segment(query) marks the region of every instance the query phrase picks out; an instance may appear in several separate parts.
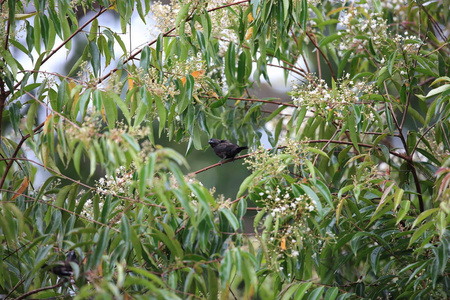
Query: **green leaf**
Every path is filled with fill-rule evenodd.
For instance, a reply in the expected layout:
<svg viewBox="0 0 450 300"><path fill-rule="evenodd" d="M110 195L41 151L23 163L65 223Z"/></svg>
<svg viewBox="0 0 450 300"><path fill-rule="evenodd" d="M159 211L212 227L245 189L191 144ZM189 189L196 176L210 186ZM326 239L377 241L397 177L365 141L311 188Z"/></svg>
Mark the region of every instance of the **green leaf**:
<svg viewBox="0 0 450 300"><path fill-rule="evenodd" d="M187 19L187 15L189 8L191 4L189 1L188 3L183 5L180 9L176 18L176 26L177 26L182 22L180 21L185 20Z"/></svg>
<svg viewBox="0 0 450 300"><path fill-rule="evenodd" d="M435 213L439 211L439 208L434 208L432 209L426 210L419 215L416 219L412 225L412 227L414 227L426 218Z"/></svg>
<svg viewBox="0 0 450 300"><path fill-rule="evenodd" d="M121 229L122 240L125 242L130 242L130 237L131 233L130 232L131 230L129 220L126 216L127 215L123 214L121 220L120 225Z"/></svg>
<svg viewBox="0 0 450 300"><path fill-rule="evenodd" d="M427 98L435 96L443 93L449 90L450 90L450 84L445 84L437 88L433 89L430 91L428 93L425 97Z"/></svg>
<svg viewBox="0 0 450 300"><path fill-rule="evenodd" d="M146 277L146 278L151 280L151 282L155 283L161 287L166 285L165 284L161 279L160 277L156 275L149 271L145 270L145 269L132 266L128 266L127 268L134 273L141 275ZM137 278L132 278L135 279Z"/></svg>
<svg viewBox="0 0 450 300"><path fill-rule="evenodd" d="M375 247L371 253L370 258L371 268L375 275L377 275L379 270L379 265L380 255L383 250L384 252L384 248L382 247Z"/></svg>
<svg viewBox="0 0 450 300"><path fill-rule="evenodd" d="M11 71L14 78L18 77L17 76L18 69L23 70L23 68L19 62L15 59L13 57L11 54L11 52L6 50L2 48L0 48L0 53L3 59L9 67Z"/></svg>
<svg viewBox="0 0 450 300"><path fill-rule="evenodd" d="M307 290L312 286L312 282L305 282L307 283L302 283L299 288L298 288L294 297L295 300L299 300L303 299L303 298L306 294Z"/></svg>
<svg viewBox="0 0 450 300"><path fill-rule="evenodd" d="M89 43L90 59L93 72L96 76L98 76L100 71L101 65L101 54L99 49L96 43L92 41L90 42Z"/></svg>
<svg viewBox="0 0 450 300"><path fill-rule="evenodd" d="M308 296L307 300L312 300L321 299L322 297L323 291L325 287L323 286L321 286L310 292L309 297Z"/></svg>
<svg viewBox="0 0 450 300"><path fill-rule="evenodd" d="M408 200L403 200L400 205L401 207L397 215L397 219L396 224L397 225L401 222L408 213L409 212L410 204L411 202Z"/></svg>
<svg viewBox="0 0 450 300"><path fill-rule="evenodd" d="M117 107L113 100L110 96L110 93L108 93L100 92L99 90L95 90L93 94L94 98L94 103L96 102L95 98L98 98L101 104L102 103L105 110L108 126L111 129L115 128L118 115Z"/></svg>
<svg viewBox="0 0 450 300"><path fill-rule="evenodd" d="M353 144L353 145L358 153L360 152L358 144L357 126L356 121L356 116L355 118L354 113L355 111L353 109L352 113L347 120L348 122L348 127L350 135L350 138Z"/></svg>
<svg viewBox="0 0 450 300"><path fill-rule="evenodd" d="M173 259L177 258L178 259L182 258L184 253L179 242L174 239L174 235L169 236L158 230L154 229L151 235L158 239L159 240L168 247L173 256ZM166 224L162 223L162 225L165 225L165 230L168 228Z"/></svg>
<svg viewBox="0 0 450 300"><path fill-rule="evenodd" d="M323 151L319 149L311 147L306 147L306 150L309 152L315 153L323 156L324 157L329 158L327 159L331 158Z"/></svg>
<svg viewBox="0 0 450 300"><path fill-rule="evenodd" d="M320 194L324 197L328 204L332 209L335 209L334 204L332 200L332 196L330 191L327 185L323 182L319 180L316 180L315 185L315 187L319 190Z"/></svg>
<svg viewBox="0 0 450 300"><path fill-rule="evenodd" d="M232 227L236 232L239 228L239 222L235 215L227 208L223 207L222 206L219 210L227 219Z"/></svg>
<svg viewBox="0 0 450 300"><path fill-rule="evenodd" d="M117 94L112 92L108 92L109 96L111 96L114 101L115 104L119 107L125 118L128 124L131 126L131 118L129 110L127 106L123 100Z"/></svg>
<svg viewBox="0 0 450 300"><path fill-rule="evenodd" d="M260 174L262 172L260 171L255 171L246 178L241 184L238 192L236 197L238 198L242 196L244 193L250 186L253 182L254 178Z"/></svg>
<svg viewBox="0 0 450 300"><path fill-rule="evenodd" d="M151 58L151 51L149 47L147 46L146 46L142 49L140 59L140 68L141 68L145 71L147 71L150 66Z"/></svg>
<svg viewBox="0 0 450 300"><path fill-rule="evenodd" d="M306 0L301 0L301 9L300 16L299 21L300 19L301 28L304 30L306 30L306 25L308 17L308 1Z"/></svg>
<svg viewBox="0 0 450 300"><path fill-rule="evenodd" d="M61 112L64 105L68 99L67 83L66 81L62 81L58 89L57 99L56 103L57 103L56 107L56 111Z"/></svg>
<svg viewBox="0 0 450 300"><path fill-rule="evenodd" d="M342 38L342 37L338 32L330 35L325 36L324 38L320 40L319 45L318 45L320 48L328 44L333 42L334 41Z"/></svg>
<svg viewBox="0 0 450 300"><path fill-rule="evenodd" d="M92 252L93 253L89 256L88 263L88 269L95 269L100 263L103 255L107 247L109 242L108 238L109 234L109 228L107 227L103 227L103 228L99 230L100 234Z"/></svg>
<svg viewBox="0 0 450 300"><path fill-rule="evenodd" d="M96 18L92 21L90 29L90 31L88 36L88 40L91 42L95 41L97 39L98 25L98 18Z"/></svg>
<svg viewBox="0 0 450 300"><path fill-rule="evenodd" d="M43 37L41 29L41 25L40 18L37 14L34 19L34 27L33 25L34 31L34 48L35 48L37 53L40 54L41 52L41 37Z"/></svg>
<svg viewBox="0 0 450 300"><path fill-rule="evenodd" d="M412 235L410 240L409 245L410 246L421 236L433 225L433 222L429 221L414 231L413 235Z"/></svg>
<svg viewBox="0 0 450 300"><path fill-rule="evenodd" d="M33 131L35 122L35 118L37 117L37 112L39 105L39 103L37 102L33 102L30 106L28 111L26 121L28 134L33 135Z"/></svg>
<svg viewBox="0 0 450 300"><path fill-rule="evenodd" d="M391 190L394 188L395 184L393 181L392 183L390 183L383 193L383 194L377 207L374 213L375 216L379 210L382 209L385 204L391 199L392 199L392 196L388 196Z"/></svg>
<svg viewBox="0 0 450 300"><path fill-rule="evenodd" d="M324 300L332 300L336 299L337 295L338 295L339 291L338 287L331 287L330 289L329 287L324 297Z"/></svg>
<svg viewBox="0 0 450 300"><path fill-rule="evenodd" d="M166 108L165 108L164 104L159 96L155 96L154 98L159 118L159 138L165 126L167 114Z"/></svg>
<svg viewBox="0 0 450 300"><path fill-rule="evenodd" d="M223 259L222 260L220 264L219 273L222 293L225 293L225 296L228 292L228 290L230 283L231 274L234 263L233 264L232 254L230 250L229 250L227 251L226 251Z"/></svg>

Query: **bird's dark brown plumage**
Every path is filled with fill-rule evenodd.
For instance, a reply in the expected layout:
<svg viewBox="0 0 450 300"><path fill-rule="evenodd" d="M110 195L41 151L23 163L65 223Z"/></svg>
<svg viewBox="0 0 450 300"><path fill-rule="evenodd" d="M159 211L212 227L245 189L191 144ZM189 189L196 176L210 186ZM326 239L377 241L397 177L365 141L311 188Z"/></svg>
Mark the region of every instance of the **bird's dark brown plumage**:
<svg viewBox="0 0 450 300"><path fill-rule="evenodd" d="M59 261L55 263L51 264L49 270L53 273L60 277L69 277L73 275L73 269L70 263L72 262L78 264L79 262L76 255L75 251L72 250L67 256L67 259L64 261ZM45 263L43 267L47 267L47 263L46 265Z"/></svg>
<svg viewBox="0 0 450 300"><path fill-rule="evenodd" d="M234 159L234 158L237 154L243 150L249 148L246 146L239 146L226 140L222 140L211 138L208 142L213 149L216 155L221 158L221 162L222 161L226 159Z"/></svg>

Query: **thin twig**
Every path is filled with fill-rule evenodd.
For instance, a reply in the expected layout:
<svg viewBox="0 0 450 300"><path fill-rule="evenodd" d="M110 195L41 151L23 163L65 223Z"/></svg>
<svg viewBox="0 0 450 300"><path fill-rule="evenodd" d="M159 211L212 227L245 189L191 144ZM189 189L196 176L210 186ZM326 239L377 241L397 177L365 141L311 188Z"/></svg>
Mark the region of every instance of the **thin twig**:
<svg viewBox="0 0 450 300"><path fill-rule="evenodd" d="M249 2L249 0L243 0L245 1L240 1L224 5L211 9L210 9L206 12L211 12L220 9L244 3ZM143 48L136 50L136 52L127 57L123 62L122 65L125 65L130 61L136 58L136 56L140 54L143 50ZM100 78L97 80L97 84L99 84L104 81L108 78L114 73L120 69L118 68L114 68L108 73L104 76ZM163 38L168 36L174 31L178 28L174 27L162 34ZM159 38L157 38L147 43L146 42L146 46L150 46L156 43L158 39ZM185 19L186 22L192 19L192 14Z"/></svg>
<svg viewBox="0 0 450 300"><path fill-rule="evenodd" d="M110 225L103 223L93 219L88 218L77 213L64 208L52 204L46 201L40 199L34 198L28 195L23 194L18 192L5 189L0 189L0 191L5 192L11 193L17 195L24 196L28 198L31 198L38 202L52 207L58 210L63 211L76 216L89 222L91 222L108 228L119 233L121 231L115 228Z"/></svg>
<svg viewBox="0 0 450 300"><path fill-rule="evenodd" d="M417 193L419 204L419 209L421 213L425 210L421 187L420 182L414 162L408 148L407 142L401 128L401 126L398 122L392 104L388 102L389 109L395 124L399 133L399 137L403 145L405 152L404 158L410 167ZM388 90L386 85L386 81L383 82L385 89L386 95L389 95Z"/></svg>
<svg viewBox="0 0 450 300"><path fill-rule="evenodd" d="M31 295L45 290L57 288L63 285L66 281L64 280L60 280L60 282L52 286L44 287L30 291L14 299L17 300L24 299Z"/></svg>
<svg viewBox="0 0 450 300"><path fill-rule="evenodd" d="M86 26L92 22L102 14L109 9L107 8L103 8L95 15L71 34L71 35L56 48L50 52L50 54L43 59L40 65L42 66L46 61L47 61L58 51L66 44L77 34L81 32ZM14 90L15 90L22 84L22 80L21 80L14 86ZM7 96L13 91L8 91L6 96Z"/></svg>
<svg viewBox="0 0 450 300"><path fill-rule="evenodd" d="M25 141L33 135L29 134L26 134L28 135L23 136L17 145L11 157L9 158L9 162L8 162L3 175L0 181L0 189L2 188L5 182L7 175L13 164L16 159L16 157L21 149L22 146ZM33 131L33 133L37 132L38 131L44 126L45 122L42 122L41 124L36 127Z"/></svg>
<svg viewBox="0 0 450 300"><path fill-rule="evenodd" d="M127 200L133 202L143 204L149 206L156 207L164 209L167 207L160 205L146 202L128 197L117 195L104 191L99 190L94 187L85 184L78 180L76 180L65 175L45 165L30 159L24 158L16 158L18 157L14 158L0 159L0 161L5 160L19 160L28 161L33 163L65 179L77 184L90 190L95 190L97 193L105 195L113 196L123 200ZM180 207L179 207L175 207L175 209L184 209Z"/></svg>

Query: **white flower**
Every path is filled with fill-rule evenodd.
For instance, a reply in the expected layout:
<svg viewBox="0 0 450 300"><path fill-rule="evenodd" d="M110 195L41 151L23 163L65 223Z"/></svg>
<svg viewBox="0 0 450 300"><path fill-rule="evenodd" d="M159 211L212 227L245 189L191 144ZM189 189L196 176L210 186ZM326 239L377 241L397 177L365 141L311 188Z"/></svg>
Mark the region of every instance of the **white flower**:
<svg viewBox="0 0 450 300"><path fill-rule="evenodd" d="M292 252L292 256L295 257L296 257L300 254L299 253L297 250L293 250Z"/></svg>

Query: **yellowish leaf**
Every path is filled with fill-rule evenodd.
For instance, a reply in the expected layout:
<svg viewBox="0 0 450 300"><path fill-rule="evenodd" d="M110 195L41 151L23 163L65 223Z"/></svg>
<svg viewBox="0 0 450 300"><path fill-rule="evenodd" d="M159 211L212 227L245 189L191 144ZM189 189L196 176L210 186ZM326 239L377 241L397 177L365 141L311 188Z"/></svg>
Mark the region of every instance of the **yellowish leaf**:
<svg viewBox="0 0 450 300"><path fill-rule="evenodd" d="M248 23L251 23L254 19L252 15L252 13L249 13L247 17L248 17Z"/></svg>
<svg viewBox="0 0 450 300"><path fill-rule="evenodd" d="M104 106L102 106L101 111L101 115L104 122L107 123L106 117L105 110Z"/></svg>
<svg viewBox="0 0 450 300"><path fill-rule="evenodd" d="M200 77L201 76L205 74L205 70L198 70L200 71L195 71L190 74L195 78L195 79Z"/></svg>
<svg viewBox="0 0 450 300"><path fill-rule="evenodd" d="M286 237L282 237L281 242L281 248L282 250L286 250L287 249L286 244Z"/></svg>
<svg viewBox="0 0 450 300"><path fill-rule="evenodd" d="M134 82L131 76L129 76L128 79L128 84L129 88L128 89L129 91L132 90L133 86L134 86ZM134 95L132 95L130 100L131 102L132 104L133 102Z"/></svg>
<svg viewBox="0 0 450 300"><path fill-rule="evenodd" d="M197 70L199 71L195 71L191 73L192 77L195 79L196 79L205 74L205 70ZM181 80L183 84L184 85L185 85L186 79L186 77L182 77L184 78L181 78Z"/></svg>
<svg viewBox="0 0 450 300"><path fill-rule="evenodd" d="M252 37L253 33L253 27L250 27L247 31L245 38L247 40L248 40Z"/></svg>
<svg viewBox="0 0 450 300"><path fill-rule="evenodd" d="M109 9L116 10L117 12L116 1L117 0L111 0L110 3L111 1L111 6L110 4Z"/></svg>
<svg viewBox="0 0 450 300"><path fill-rule="evenodd" d="M78 89L73 96L73 100L72 107L76 107L76 105L80 96L80 92ZM70 79L68 84L69 90L69 95L73 94L72 93L72 91L76 86L75 82L74 82L71 80Z"/></svg>
<svg viewBox="0 0 450 300"><path fill-rule="evenodd" d="M51 119L53 114L49 114L46 119L44 123L44 127L43 130L45 134L48 134L51 130Z"/></svg>
<svg viewBox="0 0 450 300"><path fill-rule="evenodd" d="M26 189L28 186L28 184L29 182L27 177L24 177L24 179L16 193L11 199L11 201L15 199L21 195Z"/></svg>

